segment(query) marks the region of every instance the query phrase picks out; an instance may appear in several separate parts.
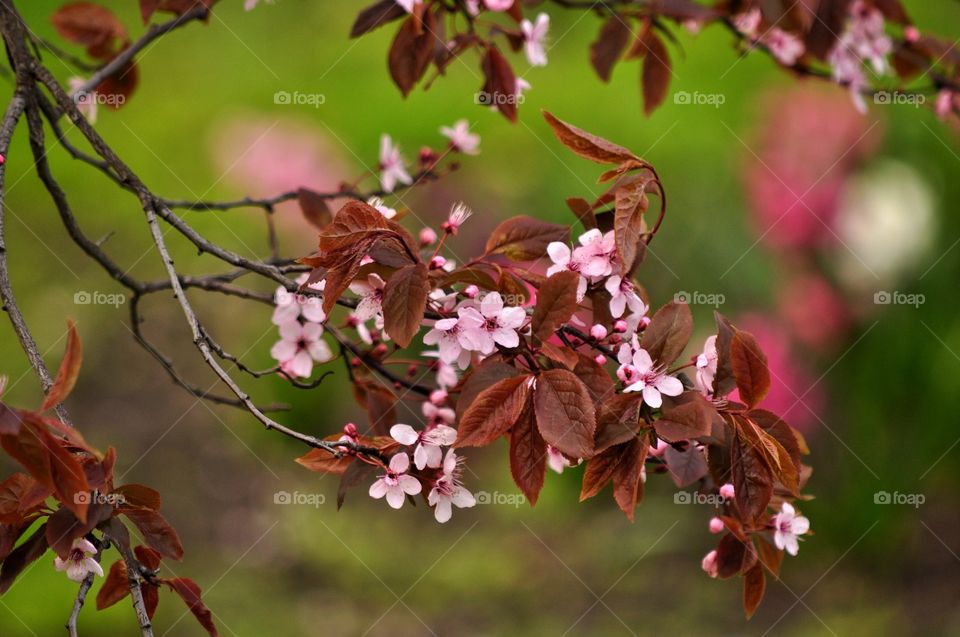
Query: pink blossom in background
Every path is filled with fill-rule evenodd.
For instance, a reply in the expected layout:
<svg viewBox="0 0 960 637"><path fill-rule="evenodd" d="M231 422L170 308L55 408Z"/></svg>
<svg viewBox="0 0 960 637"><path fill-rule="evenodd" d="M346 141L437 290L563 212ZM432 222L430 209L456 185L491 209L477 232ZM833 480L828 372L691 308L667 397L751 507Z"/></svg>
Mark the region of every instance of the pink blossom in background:
<svg viewBox="0 0 960 637"><path fill-rule="evenodd" d="M837 212L843 184L851 172L866 158L874 154L882 134L882 127L857 113L842 92L835 89L802 85L787 91L780 89L764 98L761 110L762 116L755 141L751 142L744 173L747 196L757 235L770 246L798 248L823 245L835 241L831 227Z"/></svg>
<svg viewBox="0 0 960 637"><path fill-rule="evenodd" d="M779 291L778 306L779 312L795 339L820 351L826 350L843 338L850 323L850 311L831 283L820 275L810 273L801 275L787 281Z"/></svg>
<svg viewBox="0 0 960 637"><path fill-rule="evenodd" d="M805 431L817 426L819 422L818 416L823 410L825 398L823 386L817 383L817 378L813 376L800 357L791 349L790 330L768 316L757 314L748 314L734 322L742 330L752 333L767 356L771 377L771 388L761 407L780 415L786 422L800 430ZM731 400L740 401L738 389L730 394Z"/></svg>

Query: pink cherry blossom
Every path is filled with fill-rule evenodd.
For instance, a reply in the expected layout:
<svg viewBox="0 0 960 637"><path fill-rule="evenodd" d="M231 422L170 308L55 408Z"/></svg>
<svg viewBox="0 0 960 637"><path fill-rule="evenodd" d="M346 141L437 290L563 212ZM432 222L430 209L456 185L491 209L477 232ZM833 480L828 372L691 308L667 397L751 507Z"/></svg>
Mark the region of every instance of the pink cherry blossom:
<svg viewBox="0 0 960 637"><path fill-rule="evenodd" d="M382 304L385 281L378 275L374 273L368 275L366 281L355 281L349 285L350 291L359 296L360 299L353 313L359 321L363 322L382 315Z"/></svg>
<svg viewBox="0 0 960 637"><path fill-rule="evenodd" d="M302 318L308 321L322 323L327 319L322 307L322 297L291 292L279 285L274 294L275 309L271 319L272 323L278 326ZM313 292L323 292L325 285L325 279L309 284L308 289ZM308 279L308 275L304 274L295 281L302 286Z"/></svg>
<svg viewBox="0 0 960 637"><path fill-rule="evenodd" d="M471 133L469 129L469 122L465 119L460 119L451 127L441 127L440 131L443 136L447 137L450 141L451 148L456 151L469 155L475 155L479 153L478 147L480 143L480 139L479 135Z"/></svg>
<svg viewBox="0 0 960 637"><path fill-rule="evenodd" d="M799 547L798 537L808 532L810 527L809 520L805 517L797 515L794 508L790 503L784 502L779 513L773 516L771 523L774 529L774 541L777 548L785 551L793 556L797 555Z"/></svg>
<svg viewBox="0 0 960 637"><path fill-rule="evenodd" d="M746 12L735 15L732 20L735 28L742 34L752 39L756 38L758 34L762 16L760 9L755 7Z"/></svg>
<svg viewBox="0 0 960 637"><path fill-rule="evenodd" d="M772 27L768 32L763 35L760 41L769 48L771 54L782 64L792 67L805 52L805 46L802 40L796 35L792 33L776 27Z"/></svg>
<svg viewBox="0 0 960 637"><path fill-rule="evenodd" d="M881 76L888 71L887 56L894 50L891 38L886 34L883 15L880 11L860 0L855 0L849 7L850 18L844 31L837 40L828 57L828 61L832 67L834 79L839 83L847 86L859 111L866 112L866 106L861 92L869 85L863 69L863 61L869 61L875 73Z"/></svg>
<svg viewBox="0 0 960 637"><path fill-rule="evenodd" d="M421 410L427 422L428 428L439 425L452 425L456 420L456 413L452 408L443 406L432 401L427 401L422 403Z"/></svg>
<svg viewBox="0 0 960 637"><path fill-rule="evenodd" d="M716 550L712 550L704 556L701 565L702 569L712 578L716 578L718 574L718 562L717 557L718 555Z"/></svg>
<svg viewBox="0 0 960 637"><path fill-rule="evenodd" d="M718 517L712 517L709 522L709 531L713 534L717 534L723 531L725 527L723 520Z"/></svg>
<svg viewBox="0 0 960 637"><path fill-rule="evenodd" d="M608 278L605 284L605 288L611 296L609 304L611 315L615 318L621 317L628 307L632 314L642 315L646 314L648 308L637 294L633 283L628 279L617 275L613 275Z"/></svg>
<svg viewBox="0 0 960 637"><path fill-rule="evenodd" d="M735 496L735 490L734 485L730 483L726 483L720 487L719 492L720 496L726 500L732 500Z"/></svg>
<svg viewBox="0 0 960 637"><path fill-rule="evenodd" d="M469 307L461 308L460 317L470 317L475 324L479 320L479 325L466 329L466 337L468 341L473 343L482 354L488 355L493 352L497 344L509 348L517 347L519 343L519 336L517 332L526 319L526 311L521 307L505 307L501 295L497 292L490 292L484 297L479 306L479 310Z"/></svg>
<svg viewBox="0 0 960 637"><path fill-rule="evenodd" d="M632 383L624 388L624 392L642 391L643 401L652 408L659 408L662 404L662 395L673 396L680 395L683 391L683 385L677 378L666 375L662 369L655 366L648 352L641 348L635 350L631 347L625 344L618 351L618 360L623 368L628 368Z"/></svg>
<svg viewBox="0 0 960 637"><path fill-rule="evenodd" d="M547 276L551 276L556 273L562 271L571 271L580 273L582 264L575 260L573 254L569 246L561 242L551 242L547 248L548 255L553 263L546 271ZM578 284L577 295L578 302L583 300L588 286L588 281L581 273Z"/></svg>
<svg viewBox="0 0 960 637"><path fill-rule="evenodd" d="M387 503L394 509L400 509L405 501L405 495L416 495L422 491L422 486L418 479L407 474L410 465L409 458L406 453L398 453L391 458L386 474L379 477L370 487L369 494L374 499L386 498Z"/></svg>
<svg viewBox="0 0 960 637"><path fill-rule="evenodd" d="M281 371L291 377L296 378L308 378L312 373L314 362L322 363L330 360L334 357L329 347L321 338L323 331L322 325L313 322L301 323L294 321L280 325L279 330L281 339L271 348L271 356L279 362Z"/></svg>
<svg viewBox="0 0 960 637"><path fill-rule="evenodd" d="M384 191L388 193L393 191L397 183L408 184L412 183L412 179L406 169L405 164L398 147L394 145L389 135L385 134L381 136L380 157L381 185Z"/></svg>
<svg viewBox="0 0 960 637"><path fill-rule="evenodd" d="M533 66L545 66L547 63L547 57L544 45L549 28L550 18L546 13L540 13L537 17L535 23L525 19L521 23L521 29L523 33L525 42L525 53L529 63Z"/></svg>
<svg viewBox="0 0 960 637"><path fill-rule="evenodd" d="M491 11L501 12L509 9L514 5L514 0L484 0L484 3L487 9Z"/></svg>
<svg viewBox="0 0 960 637"><path fill-rule="evenodd" d="M476 503L474 496L460 483L461 468L460 461L453 449L449 449L443 461L443 472L428 495L428 503L435 508L435 519L441 523L447 522L452 516L452 507L465 508L473 507Z"/></svg>
<svg viewBox="0 0 960 637"><path fill-rule="evenodd" d="M417 468L422 470L426 467L436 468L440 467L443 460L443 456L441 446L450 446L456 441L457 430L445 425L437 425L420 432L405 424L397 424L390 428L390 434L394 439L402 444L410 446L416 444L414 452L414 463Z"/></svg>
<svg viewBox="0 0 960 637"><path fill-rule="evenodd" d="M595 281L611 275L616 257L616 246L614 232L601 233L599 229L592 229L579 237L578 242L582 245L574 250L573 259L581 264L580 270L583 275L589 277Z"/></svg>
<svg viewBox="0 0 960 637"><path fill-rule="evenodd" d="M367 200L367 204L375 208L387 219L393 219L397 213L396 209L390 207L385 205L383 199L379 197L372 197Z"/></svg>
<svg viewBox="0 0 960 637"><path fill-rule="evenodd" d="M562 474L565 468L575 466L563 454L551 445L547 445L547 464L552 470L558 474Z"/></svg>
<svg viewBox="0 0 960 637"><path fill-rule="evenodd" d="M67 558L56 557L54 563L56 570L61 572L65 571L69 579L75 582L82 582L90 572L102 577L104 572L100 564L92 556L98 553L96 547L89 541L84 538L76 538Z"/></svg>
<svg viewBox="0 0 960 637"><path fill-rule="evenodd" d="M440 360L448 364L456 362L461 369L466 369L470 361L470 351L480 350L474 336L483 324L483 317L474 310L468 313L462 307L457 318L449 318L436 321L432 329L426 333L423 339L424 344L432 346L438 346Z"/></svg>
<svg viewBox="0 0 960 637"><path fill-rule="evenodd" d="M461 202L457 202L452 208L446 220L441 226L442 229L452 235L456 235L460 227L471 217L473 213L471 209Z"/></svg>
<svg viewBox="0 0 960 637"><path fill-rule="evenodd" d="M411 13L414 11L415 6L422 4L422 0L395 0L397 4L401 6L406 12Z"/></svg>
<svg viewBox="0 0 960 637"><path fill-rule="evenodd" d="M703 352L697 356L696 363L696 370L695 383L698 390L704 395L708 397L712 396L715 375L717 371L718 355L716 345L716 335L710 335L705 342Z"/></svg>

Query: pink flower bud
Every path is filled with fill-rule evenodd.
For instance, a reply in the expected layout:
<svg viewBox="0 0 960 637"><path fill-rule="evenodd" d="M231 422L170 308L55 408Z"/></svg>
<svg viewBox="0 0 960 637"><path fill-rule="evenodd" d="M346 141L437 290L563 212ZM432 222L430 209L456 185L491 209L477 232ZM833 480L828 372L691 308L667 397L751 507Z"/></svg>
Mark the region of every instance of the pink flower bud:
<svg viewBox="0 0 960 637"><path fill-rule="evenodd" d="M603 340L607 335L607 330L604 326L599 324L594 324L590 330L590 334L594 339L599 340Z"/></svg>
<svg viewBox="0 0 960 637"><path fill-rule="evenodd" d="M373 352L374 356L381 357L385 356L388 352L387 346L383 343L379 343L374 347Z"/></svg>
<svg viewBox="0 0 960 637"><path fill-rule="evenodd" d="M607 363L607 358L602 354L598 354L594 359L597 364L601 366L605 365L606 361Z"/></svg>
<svg viewBox="0 0 960 637"><path fill-rule="evenodd" d="M718 575L717 552L716 550L712 550L704 556L701 565L702 569L711 577L714 578Z"/></svg>
<svg viewBox="0 0 960 637"><path fill-rule="evenodd" d="M709 529L711 533L716 534L720 533L724 530L725 526L724 522L718 517L713 517L709 522Z"/></svg>
<svg viewBox="0 0 960 637"><path fill-rule="evenodd" d="M430 262L430 269L435 270L442 269L446 262L446 260L443 256L437 255L432 258Z"/></svg>
<svg viewBox="0 0 960 637"><path fill-rule="evenodd" d="M471 299L475 299L479 295L480 291L477 285L471 284L466 287L463 292L464 296Z"/></svg>
<svg viewBox="0 0 960 637"><path fill-rule="evenodd" d="M610 342L615 345L621 343L622 341L620 334L612 334L609 339Z"/></svg>
<svg viewBox="0 0 960 637"><path fill-rule="evenodd" d="M430 402L436 405L442 405L446 400L448 396L447 392L443 390L434 390L429 397Z"/></svg>
<svg viewBox="0 0 960 637"><path fill-rule="evenodd" d="M904 30L904 39L908 42L913 43L918 41L920 37L920 33L918 29L913 25L908 25Z"/></svg>
<svg viewBox="0 0 960 637"><path fill-rule="evenodd" d="M719 490L720 495L725 499L729 500L735 498L735 490L733 484L728 483L721 486Z"/></svg>
<svg viewBox="0 0 960 637"><path fill-rule="evenodd" d="M614 324L613 328L614 332L621 333L625 333L628 328L628 323L622 319L618 319Z"/></svg>
<svg viewBox="0 0 960 637"><path fill-rule="evenodd" d="M640 329L645 329L650 325L651 321L650 317L645 316L640 319L639 326Z"/></svg>
<svg viewBox="0 0 960 637"><path fill-rule="evenodd" d="M6 164L5 163L5 156L2 154L0 154L0 165Z"/></svg>
<svg viewBox="0 0 960 637"><path fill-rule="evenodd" d="M352 438L356 438L358 435L358 431L356 425L351 422L345 425L343 430L346 435Z"/></svg>
<svg viewBox="0 0 960 637"><path fill-rule="evenodd" d="M427 246L431 245L435 243L437 239L437 233L433 229L428 227L424 227L419 234L419 240L422 246Z"/></svg>

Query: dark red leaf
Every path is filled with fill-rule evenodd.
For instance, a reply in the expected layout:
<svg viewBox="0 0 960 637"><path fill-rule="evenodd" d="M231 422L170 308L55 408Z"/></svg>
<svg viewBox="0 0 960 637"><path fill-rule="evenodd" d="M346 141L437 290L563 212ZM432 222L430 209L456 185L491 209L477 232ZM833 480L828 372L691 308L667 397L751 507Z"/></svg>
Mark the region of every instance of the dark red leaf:
<svg viewBox="0 0 960 637"><path fill-rule="evenodd" d="M527 261L542 258L547 254L547 246L553 241L568 242L570 234L569 226L549 223L527 216L516 216L505 221L495 228L487 242L485 250L486 254L501 254L513 260L520 261Z"/></svg>
<svg viewBox="0 0 960 637"><path fill-rule="evenodd" d="M614 65L624 52L632 34L631 26L627 22L629 18L615 14L603 24L597 38L590 47L590 61L598 75L604 82L608 82Z"/></svg>
<svg viewBox="0 0 960 637"><path fill-rule="evenodd" d="M550 338L555 330L568 321L578 308L577 291L580 275L572 271L560 271L551 276L539 287L536 304L531 321L531 327L533 335L543 340Z"/></svg>
<svg viewBox="0 0 960 637"><path fill-rule="evenodd" d="M730 350L730 356L731 364L741 399L751 408L763 400L770 388L770 376L767 364L767 359L753 336L747 332L739 331L732 338Z"/></svg>
<svg viewBox="0 0 960 637"><path fill-rule="evenodd" d="M480 393L461 418L455 447L474 446L485 446L507 432L517 422L527 405L530 391L530 376L518 376L501 380Z"/></svg>
<svg viewBox="0 0 960 637"><path fill-rule="evenodd" d="M202 600L202 592L200 588L193 580L186 578L176 578L165 581L181 598L193 614L204 629L208 632L211 637L217 637L218 633L213 621L211 612L204 604Z"/></svg>
<svg viewBox="0 0 960 637"><path fill-rule="evenodd" d="M139 530L148 546L156 550L162 555L178 561L183 558L183 548L177 533L161 514L150 509L128 506L123 506L120 510L122 514L126 515Z"/></svg>
<svg viewBox="0 0 960 637"><path fill-rule="evenodd" d="M68 330L66 350L56 377L43 402L40 411L45 411L63 402L72 390L78 377L82 361L82 348L74 321L68 321Z"/></svg>
<svg viewBox="0 0 960 637"><path fill-rule="evenodd" d="M576 127L557 118L545 110L544 115L559 141L580 156L598 163L616 164L639 159L627 149Z"/></svg>
<svg viewBox="0 0 960 637"><path fill-rule="evenodd" d="M107 575L96 597L96 604L97 610L103 610L114 605L125 598L130 592L128 576L128 572L124 561L120 558L111 566Z"/></svg>
<svg viewBox="0 0 960 637"><path fill-rule="evenodd" d="M43 555L47 551L46 534L46 524L39 527L31 536L7 556L0 569L0 595L4 594L10 587L16 578L24 569Z"/></svg>
<svg viewBox="0 0 960 637"><path fill-rule="evenodd" d="M545 480L547 453L546 444L542 438L536 426L533 409L528 404L510 432L510 468L515 483L533 506L536 502Z"/></svg>
<svg viewBox="0 0 960 637"><path fill-rule="evenodd" d="M420 328L426 308L427 299L431 288L426 265L421 262L397 270L387 281L383 293L382 305L385 325L385 329L397 344L403 347L407 347Z"/></svg>
<svg viewBox="0 0 960 637"><path fill-rule="evenodd" d="M679 357L688 343L693 330L692 316L687 305L677 301L673 301L660 308L654 315L641 340L641 347L647 351L655 363L663 365L669 365Z"/></svg>
<svg viewBox="0 0 960 637"><path fill-rule="evenodd" d="M537 377L534 398L537 425L545 441L561 452L572 458L588 458L593 455L594 436L596 427L594 406L586 386L574 373L563 369L555 369L544 372Z"/></svg>
<svg viewBox="0 0 960 637"><path fill-rule="evenodd" d="M351 29L350 37L355 38L367 33L387 23L405 16L407 12L394 0L379 0L379 1L363 9L358 15Z"/></svg>

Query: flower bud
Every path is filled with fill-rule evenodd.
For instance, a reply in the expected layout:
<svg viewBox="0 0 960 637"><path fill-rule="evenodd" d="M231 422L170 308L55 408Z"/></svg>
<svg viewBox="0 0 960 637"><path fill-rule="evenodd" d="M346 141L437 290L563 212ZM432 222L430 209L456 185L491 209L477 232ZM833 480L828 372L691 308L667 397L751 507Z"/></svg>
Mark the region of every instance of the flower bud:
<svg viewBox="0 0 960 637"><path fill-rule="evenodd" d="M651 321L650 317L645 316L640 319L639 325L639 329L645 329L650 325Z"/></svg>
<svg viewBox="0 0 960 637"><path fill-rule="evenodd" d="M607 330L602 324L596 324L591 327L590 331L590 335L597 340L603 340L607 335Z"/></svg>
<svg viewBox="0 0 960 637"><path fill-rule="evenodd" d="M443 390L433 390L429 396L429 401L435 405L442 405L446 400L448 396L447 392Z"/></svg>
<svg viewBox="0 0 960 637"><path fill-rule="evenodd" d="M621 333L625 333L628 328L628 323L622 319L618 319L614 324L613 328L614 332Z"/></svg>
<svg viewBox="0 0 960 637"><path fill-rule="evenodd" d="M434 270L441 269L446 264L446 260L443 256L437 255L432 258L430 262L430 269Z"/></svg>
<svg viewBox="0 0 960 637"><path fill-rule="evenodd" d="M718 574L717 554L717 550L712 550L704 556L701 565L702 569L712 578L716 578Z"/></svg>
<svg viewBox="0 0 960 637"><path fill-rule="evenodd" d="M419 235L419 240L422 246L427 246L431 245L435 243L438 237L436 232L432 228L428 227L421 228Z"/></svg>
<svg viewBox="0 0 960 637"><path fill-rule="evenodd" d="M709 522L709 529L711 533L716 534L720 533L724 530L725 526L724 522L718 517L713 517Z"/></svg>
<svg viewBox="0 0 960 637"><path fill-rule="evenodd" d="M464 296L471 299L475 299L479 295L480 291L477 285L471 284L466 287L463 292Z"/></svg>
<svg viewBox="0 0 960 637"><path fill-rule="evenodd" d="M735 496L735 492L734 485L728 483L720 486L719 492L722 497L727 500L733 499Z"/></svg>
<svg viewBox="0 0 960 637"><path fill-rule="evenodd" d="M594 359L597 364L601 366L605 365L606 361L607 363L607 358L602 354L598 354Z"/></svg>
<svg viewBox="0 0 960 637"><path fill-rule="evenodd" d="M355 424L349 421L344 427L344 433L348 436L352 438L356 438L358 436L358 432L357 428Z"/></svg>

